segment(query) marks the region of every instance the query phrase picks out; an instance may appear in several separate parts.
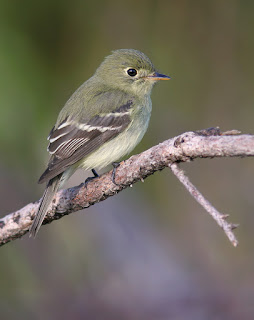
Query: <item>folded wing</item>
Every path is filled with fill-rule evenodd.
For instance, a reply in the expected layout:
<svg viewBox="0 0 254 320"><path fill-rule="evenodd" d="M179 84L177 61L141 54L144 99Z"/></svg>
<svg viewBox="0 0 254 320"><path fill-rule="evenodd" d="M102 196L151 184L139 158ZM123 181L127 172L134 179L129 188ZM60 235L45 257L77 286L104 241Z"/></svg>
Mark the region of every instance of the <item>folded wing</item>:
<svg viewBox="0 0 254 320"><path fill-rule="evenodd" d="M68 118L68 117L60 123L58 127L52 129L48 138L49 142L48 150L51 156L48 167L39 179L39 183L42 183L51 179L63 172L70 166L77 162L98 148L106 142L115 137L128 127L131 121L130 114L133 101L129 99L126 103L119 106L109 113L100 115L96 115L89 120L84 122L77 122Z"/></svg>

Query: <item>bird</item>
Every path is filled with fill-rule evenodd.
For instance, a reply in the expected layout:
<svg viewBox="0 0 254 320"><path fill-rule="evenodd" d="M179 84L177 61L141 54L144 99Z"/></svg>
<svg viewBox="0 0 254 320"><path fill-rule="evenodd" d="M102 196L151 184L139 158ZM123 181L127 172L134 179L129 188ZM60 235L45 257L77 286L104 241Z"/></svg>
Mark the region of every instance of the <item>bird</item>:
<svg viewBox="0 0 254 320"><path fill-rule="evenodd" d="M47 149L50 155L47 167L39 179L38 183L46 183L46 187L37 212L29 230L30 236L35 237L39 230L54 196L68 178L79 168L92 171L96 177L97 175L95 168L101 169L115 162L131 152L144 136L148 126L152 109L151 92L155 83L160 80L170 80L169 76L162 74L157 71L149 58L143 53L134 49L119 49L114 51L104 59L95 72L93 76L86 81L73 93L60 112L55 125L50 132L48 139L49 144Z"/></svg>

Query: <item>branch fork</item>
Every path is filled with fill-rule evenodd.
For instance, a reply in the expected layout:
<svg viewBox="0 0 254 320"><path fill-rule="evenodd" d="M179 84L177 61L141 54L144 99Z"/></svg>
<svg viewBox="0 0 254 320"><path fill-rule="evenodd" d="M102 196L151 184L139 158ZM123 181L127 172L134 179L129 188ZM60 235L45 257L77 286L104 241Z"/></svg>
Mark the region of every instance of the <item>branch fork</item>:
<svg viewBox="0 0 254 320"><path fill-rule="evenodd" d="M186 188L190 193L205 209L215 220L224 231L232 244L236 246L238 243L233 231L238 225L226 222L228 216L217 211L204 197L190 181L183 171L178 167L178 163L183 162L188 162L197 158L232 157L245 157L254 156L254 135L239 134L239 131L233 130L221 133L218 128L211 128L194 132L187 132L171 139L165 141L141 153L121 162L117 168L115 177L116 185L112 180L112 170L90 181L86 186L82 185L64 190L60 190L55 197L44 221L44 225L69 214L88 207L109 197L114 195L138 181L142 181L149 176L158 171L169 167L179 180ZM11 213L0 219L0 246L21 237L26 234L38 209L39 201L29 204L23 208Z"/></svg>

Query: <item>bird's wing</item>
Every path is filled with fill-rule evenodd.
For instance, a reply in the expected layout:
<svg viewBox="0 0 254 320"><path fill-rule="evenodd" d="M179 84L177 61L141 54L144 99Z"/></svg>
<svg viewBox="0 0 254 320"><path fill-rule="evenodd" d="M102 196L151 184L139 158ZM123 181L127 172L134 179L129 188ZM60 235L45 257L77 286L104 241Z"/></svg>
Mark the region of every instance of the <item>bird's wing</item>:
<svg viewBox="0 0 254 320"><path fill-rule="evenodd" d="M130 99L116 108L111 112L106 114L93 116L91 119L84 122L76 122L75 120L71 120L67 118L60 123L57 128L52 129L48 138L49 142L48 150L51 156L48 167L39 179L39 183L42 183L51 179L63 172L70 166L77 162L98 148L106 142L115 137L125 129L131 123L130 112L134 101Z"/></svg>

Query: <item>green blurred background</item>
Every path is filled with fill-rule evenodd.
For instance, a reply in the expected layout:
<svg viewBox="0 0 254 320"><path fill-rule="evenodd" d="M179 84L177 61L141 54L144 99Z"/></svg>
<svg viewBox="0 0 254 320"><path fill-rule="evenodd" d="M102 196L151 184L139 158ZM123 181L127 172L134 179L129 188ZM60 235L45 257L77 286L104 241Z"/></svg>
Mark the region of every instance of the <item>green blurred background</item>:
<svg viewBox="0 0 254 320"><path fill-rule="evenodd" d="M25 237L0 248L0 301L1 319L176 319L254 319L254 244L253 240L254 208L253 185L254 163L251 159L225 159L199 160L182 166L196 185L219 210L230 215L231 221L241 224L236 232L241 244L234 249L221 230L202 208L190 197L169 170L162 171L116 196L81 212L75 213L41 229L36 241ZM118 48L136 48L147 54L160 71L172 76L172 81L160 83L153 91L153 113L148 132L133 153L138 153L164 140L186 131L218 126L223 130L239 129L244 133L253 133L254 99L253 81L254 67L254 2L237 0L127 1L77 1L49 0L39 1L19 0L6 1L0 0L0 172L1 216L18 209L42 196L43 188L37 181L47 162L46 138L62 106L76 88L91 76L105 55ZM79 171L67 186L78 184L87 176Z"/></svg>

